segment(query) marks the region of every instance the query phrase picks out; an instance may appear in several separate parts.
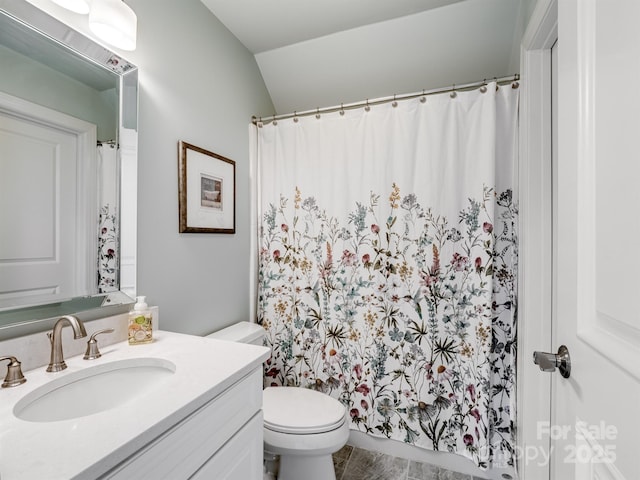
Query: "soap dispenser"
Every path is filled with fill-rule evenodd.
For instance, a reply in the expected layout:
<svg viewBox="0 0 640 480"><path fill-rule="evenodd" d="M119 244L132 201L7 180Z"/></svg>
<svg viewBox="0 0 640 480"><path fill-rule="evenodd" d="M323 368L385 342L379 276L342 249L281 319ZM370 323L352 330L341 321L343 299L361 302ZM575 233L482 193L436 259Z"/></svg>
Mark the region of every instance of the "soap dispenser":
<svg viewBox="0 0 640 480"><path fill-rule="evenodd" d="M152 334L152 313L147 304L145 295L136 297L136 302L129 314L128 331L128 341L130 345L145 344L153 341Z"/></svg>

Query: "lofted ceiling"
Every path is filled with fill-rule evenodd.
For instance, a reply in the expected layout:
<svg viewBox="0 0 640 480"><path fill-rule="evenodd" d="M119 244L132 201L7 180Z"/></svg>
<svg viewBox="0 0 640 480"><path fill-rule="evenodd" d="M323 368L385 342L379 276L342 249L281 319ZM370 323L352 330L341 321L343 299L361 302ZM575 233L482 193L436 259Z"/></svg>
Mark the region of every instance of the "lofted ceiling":
<svg viewBox="0 0 640 480"><path fill-rule="evenodd" d="M279 0L268 2L260 0L201 0L235 36L254 54L342 31L404 16L409 15L458 2L463 0L325 0L321 1Z"/></svg>
<svg viewBox="0 0 640 480"><path fill-rule="evenodd" d="M201 0L226 27L254 54L275 108L274 112L255 112L264 116L301 111L387 96L437 88L518 73L519 43L523 28L526 6L533 0L325 0L321 2L309 0Z"/></svg>

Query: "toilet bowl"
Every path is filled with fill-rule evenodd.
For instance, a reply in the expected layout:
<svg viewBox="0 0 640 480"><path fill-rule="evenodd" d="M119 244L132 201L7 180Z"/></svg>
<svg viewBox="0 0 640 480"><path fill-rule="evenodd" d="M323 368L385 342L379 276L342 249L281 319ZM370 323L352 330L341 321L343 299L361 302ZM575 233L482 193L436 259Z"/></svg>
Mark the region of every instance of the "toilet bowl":
<svg viewBox="0 0 640 480"><path fill-rule="evenodd" d="M349 431L345 407L338 401L323 393L308 389L296 387L267 387L263 393L264 435L264 451L280 455L279 480L310 479L335 479L335 473L331 454L339 450L348 441Z"/></svg>
<svg viewBox="0 0 640 480"><path fill-rule="evenodd" d="M337 400L321 392L299 387L268 387L263 391L264 441L265 457L280 456L277 480L335 480L332 455L346 444L349 434L349 426L346 407ZM208 336L217 339L262 345L265 332L261 326L247 322L240 322Z"/></svg>

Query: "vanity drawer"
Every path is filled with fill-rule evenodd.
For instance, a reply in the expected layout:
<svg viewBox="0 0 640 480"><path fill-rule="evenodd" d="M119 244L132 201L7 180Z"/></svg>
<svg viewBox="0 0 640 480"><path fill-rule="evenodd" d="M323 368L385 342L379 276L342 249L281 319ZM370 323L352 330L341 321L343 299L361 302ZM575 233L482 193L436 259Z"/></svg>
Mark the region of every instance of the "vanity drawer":
<svg viewBox="0 0 640 480"><path fill-rule="evenodd" d="M263 415L260 411L210 459L189 480L263 480Z"/></svg>
<svg viewBox="0 0 640 480"><path fill-rule="evenodd" d="M143 479L155 480L164 478L173 480L189 478L202 466L262 408L262 369L257 369L137 452L130 458L101 477L103 479L116 479L120 480ZM258 452L262 453L261 445Z"/></svg>

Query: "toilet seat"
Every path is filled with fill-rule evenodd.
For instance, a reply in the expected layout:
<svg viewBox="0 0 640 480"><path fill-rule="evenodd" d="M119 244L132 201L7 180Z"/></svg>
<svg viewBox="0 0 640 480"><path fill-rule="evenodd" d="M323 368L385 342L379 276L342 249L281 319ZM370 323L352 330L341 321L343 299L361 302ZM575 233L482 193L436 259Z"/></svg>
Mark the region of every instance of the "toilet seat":
<svg viewBox="0 0 640 480"><path fill-rule="evenodd" d="M339 428L346 422L346 408L337 400L325 394L309 389L297 387L267 387L263 392L263 405L264 427L275 432L300 435L307 435L328 432Z"/></svg>

